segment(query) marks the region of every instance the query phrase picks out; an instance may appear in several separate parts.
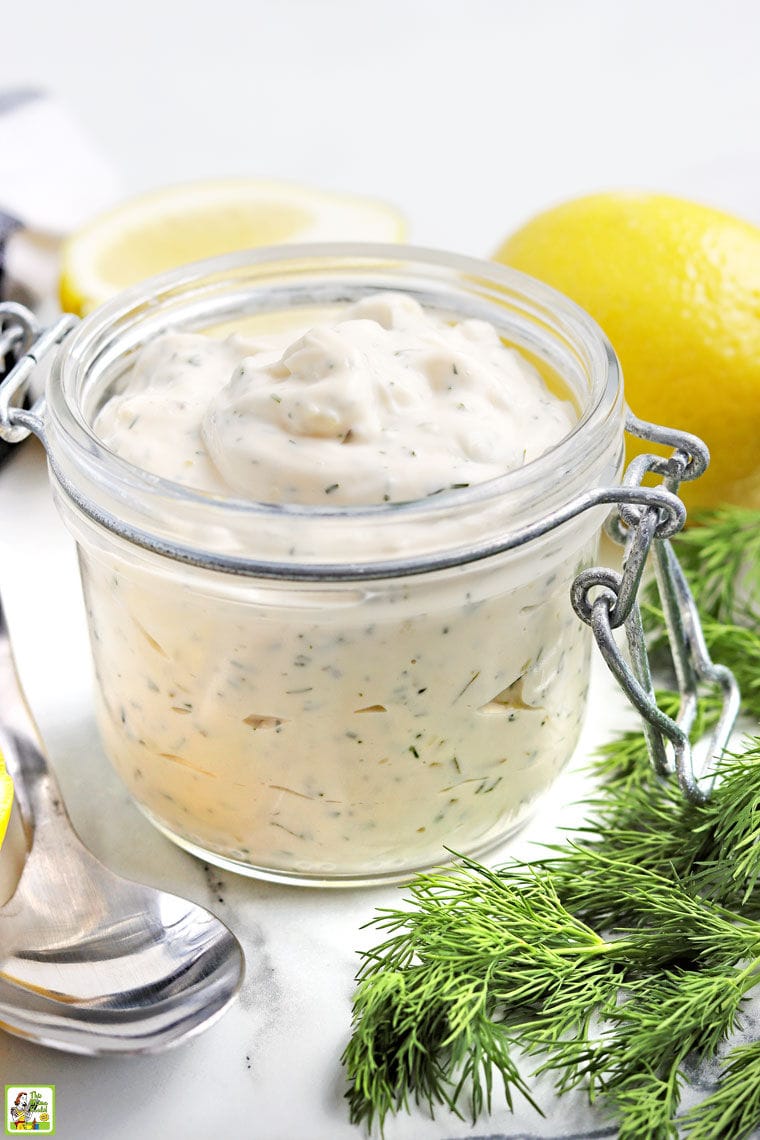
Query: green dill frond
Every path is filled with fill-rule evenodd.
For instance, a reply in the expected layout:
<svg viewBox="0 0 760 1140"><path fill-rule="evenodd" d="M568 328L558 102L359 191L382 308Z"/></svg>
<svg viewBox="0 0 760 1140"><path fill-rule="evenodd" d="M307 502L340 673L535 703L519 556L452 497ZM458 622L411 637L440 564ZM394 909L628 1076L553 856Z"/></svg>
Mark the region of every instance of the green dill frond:
<svg viewBox="0 0 760 1140"><path fill-rule="evenodd" d="M588 766L598 782L597 793L593 802L603 802L609 798L614 800L625 794L629 787L650 786L655 780L645 738L640 730L624 732L598 747ZM706 694L699 699L695 721L691 734L692 740L698 740L718 722L723 702L717 694ZM665 714L674 719L679 711L680 697L676 691L669 689L658 689L655 694L656 702Z"/></svg>
<svg viewBox="0 0 760 1140"><path fill-rule="evenodd" d="M354 1032L343 1057L352 1086L348 1094L352 1120L382 1123L388 1112L411 1103L445 1104L457 1112L465 1090L473 1117L490 1105L494 1065L510 1105L516 1092L537 1107L516 1063L523 1033L536 1028L534 1013L551 1000L555 1031L577 1033L587 1025L593 1003L611 1001L619 986L619 969L610 956L611 945L564 909L549 879L516 864L514 879L491 871L465 858L453 873L420 875L411 885L410 910L380 912L373 924L394 934L364 957L354 1002Z"/></svg>
<svg viewBox="0 0 760 1140"><path fill-rule="evenodd" d="M694 516L695 525L675 536L672 542L685 573L700 613L706 645L713 659L732 670L741 688L743 713L760 721L760 511L734 507L725 507ZM663 616L654 582L645 589L641 608L643 620L649 635L650 652L654 662L669 665L664 653L666 645Z"/></svg>
<svg viewBox="0 0 760 1140"><path fill-rule="evenodd" d="M673 540L679 559L690 582L700 614L730 624L740 620L760 622L760 512L748 508L724 507L715 510L699 512L690 517L690 526Z"/></svg>
<svg viewBox="0 0 760 1140"><path fill-rule="evenodd" d="M760 721L760 626L755 627L723 622L708 617L702 619L702 629L706 646L713 660L728 667L734 673L741 692L741 705L744 715ZM641 605L642 618L647 629L650 656L656 668L670 668L668 653L663 612L659 605L647 600Z"/></svg>
<svg viewBox="0 0 760 1140"><path fill-rule="evenodd" d="M622 1001L605 1010L606 1031L586 1053L581 1074L597 1099L601 1096L618 1110L621 1137L677 1136L676 1117L686 1076L685 1064L690 1055L712 1055L734 1028L744 995L755 983L755 966L726 972L723 968L695 971L677 969L648 974L627 982ZM560 1068L559 1093L569 1087L565 1071L574 1063L572 1051L558 1052L542 1069Z"/></svg>
<svg viewBox="0 0 760 1140"><path fill-rule="evenodd" d="M590 803L590 821L574 830L572 843L548 848L552 854L539 864L551 872L557 891L572 911L597 926L633 921L632 899L616 897L607 886L609 872L603 861L631 864L644 869L665 871L674 881L691 882L693 890L717 903L752 914L760 914L760 891L756 891L760 877L760 737L749 737L743 753L725 755L717 765L719 778L708 802L697 806L686 801L674 780L660 780L648 764L645 768L645 746L642 739L641 771L634 780L611 780L602 786Z"/></svg>
<svg viewBox="0 0 760 1140"><path fill-rule="evenodd" d="M630 988L625 1000L610 1016L614 1026L604 1079L606 1089L615 1088L622 1079L634 1075L649 1065L662 1076L675 1066L679 1067L691 1052L711 1057L735 1028L744 994L756 984L757 961L748 966L731 968L719 963L697 971L678 968L663 971L658 977L639 978Z"/></svg>
<svg viewBox="0 0 760 1140"><path fill-rule="evenodd" d="M760 721L760 627L753 628L706 619L702 624L706 644L713 660L726 666L733 672L741 691L741 703L744 714L756 721Z"/></svg>
<svg viewBox="0 0 760 1140"><path fill-rule="evenodd" d="M686 1140L743 1140L753 1134L760 1125L760 1040L736 1046L730 1050L722 1067L718 1087L683 1117Z"/></svg>
<svg viewBox="0 0 760 1140"><path fill-rule="evenodd" d="M605 892L607 909L615 896L619 901L619 913L627 917L605 923L604 928L623 940L612 942L612 956L619 947L626 960L649 967L677 962L694 962L728 968L743 957L760 957L760 923L748 916L740 915L697 893L691 878L680 879L666 868L661 872L628 861L618 855L608 856L590 846L578 849L568 844L568 866L577 869L576 857L580 854L594 889ZM584 883L578 883L573 889L568 880L565 893L566 906L574 914L593 909L593 902ZM557 867L552 865L552 879L556 877Z"/></svg>
<svg viewBox="0 0 760 1140"><path fill-rule="evenodd" d="M610 888L608 866L624 862L646 870L666 872L668 879L684 882L715 855L716 842L709 819L703 809L686 801L674 779L660 778L652 768L643 734L630 732L601 747L591 766L600 783L587 802L588 821L572 830L567 843L547 848L552 853L538 864L551 873L559 895L572 911L599 928L637 921L634 900ZM716 698L701 700L693 735L700 736L718 720L720 701ZM677 693L662 691L657 693L658 704L670 715L676 714L679 699ZM716 883L716 891L707 892L718 901Z"/></svg>
<svg viewBox="0 0 760 1140"><path fill-rule="evenodd" d="M630 1074L608 1093L606 1098L610 1107L615 1109L618 1120L617 1140L674 1140L678 1135L678 1126L675 1118L685 1078L678 1063L669 1065L663 1077L658 1070L663 1067L648 1063L643 1063L640 1069Z"/></svg>
<svg viewBox="0 0 760 1140"><path fill-rule="evenodd" d="M699 888L726 902L733 901L740 906L747 906L760 878L760 735L749 739L744 753L725 756L719 766L720 780L708 801L700 810L702 835L709 839L709 847L702 857L695 876Z"/></svg>

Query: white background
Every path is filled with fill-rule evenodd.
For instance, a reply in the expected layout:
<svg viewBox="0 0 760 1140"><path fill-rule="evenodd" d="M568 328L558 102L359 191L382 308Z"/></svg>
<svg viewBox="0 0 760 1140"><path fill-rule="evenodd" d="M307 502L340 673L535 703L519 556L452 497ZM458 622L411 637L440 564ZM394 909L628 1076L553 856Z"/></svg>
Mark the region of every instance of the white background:
<svg viewBox="0 0 760 1140"><path fill-rule="evenodd" d="M285 177L388 198L408 215L414 241L475 254L488 254L514 224L549 203L588 190L619 186L675 189L759 216L760 6L752 0L295 0L133 0L120 5L94 0L30 0L3 12L0 86L44 85L62 96L131 191L195 177L252 174Z"/></svg>
<svg viewBox="0 0 760 1140"><path fill-rule="evenodd" d="M760 6L752 0L634 2L538 0L223 0L185 1L27 0L3 11L0 86L45 86L63 99L129 192L188 178L245 174L284 177L387 198L406 212L415 242L487 255L513 226L539 208L573 194L612 186L673 189L760 218L760 68ZM0 585L11 619L20 667L76 824L88 844L115 869L179 890L217 909L245 941L250 975L243 1002L203 1038L166 1057L126 1061L68 1058L0 1034L0 1082L56 1082L60 1136L66 1140L130 1140L135 1135L187 1140L239 1135L261 1140L349 1140L362 1134L345 1123L339 1060L347 1031L355 948L371 936L358 930L391 892L301 893L223 876L223 907L199 863L170 845L139 816L100 752L92 721L88 656L73 551L48 497L41 452L30 444L0 474ZM564 1107L547 1124L532 1116L511 1123L504 1112L481 1125L480 1134L549 1136L584 1124ZM441 1119L393 1126L388 1136L433 1140L474 1134L465 1123ZM618 723L620 706L600 699L597 687L591 727L598 735ZM563 784L545 810L554 821L574 791ZM74 173L63 166L48 170L51 192ZM545 837L545 821L538 820L531 834Z"/></svg>

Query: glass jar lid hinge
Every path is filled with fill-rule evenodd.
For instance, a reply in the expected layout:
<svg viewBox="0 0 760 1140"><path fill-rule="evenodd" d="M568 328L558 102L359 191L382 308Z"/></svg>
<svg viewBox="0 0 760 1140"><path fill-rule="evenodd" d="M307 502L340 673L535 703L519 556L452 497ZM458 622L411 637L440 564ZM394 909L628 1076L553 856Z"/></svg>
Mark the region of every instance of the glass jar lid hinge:
<svg viewBox="0 0 760 1140"><path fill-rule="evenodd" d="M641 439L675 448L668 458L648 453L633 458L624 475L623 488L637 489L636 501L622 502L607 523L608 534L625 548L622 573L601 566L580 572L572 586L572 603L577 615L591 628L603 658L632 704L642 716L650 757L658 774L675 774L686 797L693 803L706 802L715 781L713 762L725 751L739 711L740 692L732 671L710 659L694 599L669 539L685 522L685 512L663 516L661 497L663 488L643 488L640 483L649 472L661 476L668 495L677 496L680 482L700 477L709 463L709 453L703 442L691 434L650 424L628 413L626 431ZM655 578L680 699L680 707L675 720L664 713L656 703L639 603L637 599L644 568L651 550ZM718 688L722 695L721 713L712 734L693 748L689 737L697 716L700 687ZM624 656L615 639L613 630L624 628L630 660ZM639 496L648 489L652 495L649 504ZM703 754L698 766L696 750Z"/></svg>
<svg viewBox="0 0 760 1140"><path fill-rule="evenodd" d="M42 329L33 313L23 306L13 302L5 302L0 305L0 439L8 443L19 443L32 432L43 438L43 425L41 415L45 400L41 396L30 409L23 406L31 377L38 364L48 353L57 348L78 321L72 314L64 314L50 327Z"/></svg>

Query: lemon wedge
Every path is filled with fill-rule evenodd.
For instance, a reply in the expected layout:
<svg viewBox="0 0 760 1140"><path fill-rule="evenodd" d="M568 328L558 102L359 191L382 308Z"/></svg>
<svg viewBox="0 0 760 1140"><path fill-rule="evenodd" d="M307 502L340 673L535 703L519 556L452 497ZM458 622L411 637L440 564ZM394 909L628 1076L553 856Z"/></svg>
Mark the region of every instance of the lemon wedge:
<svg viewBox="0 0 760 1140"><path fill-rule="evenodd" d="M5 763L0 752L0 846L1 848L6 833L13 803L13 782L5 767Z"/></svg>
<svg viewBox="0 0 760 1140"><path fill-rule="evenodd" d="M60 297L63 310L83 315L123 289L157 273L207 257L270 244L338 240L393 242L405 237L405 221L395 208L376 200L318 190L292 183L257 179L232 179L172 186L130 199L91 222L71 236L62 249Z"/></svg>

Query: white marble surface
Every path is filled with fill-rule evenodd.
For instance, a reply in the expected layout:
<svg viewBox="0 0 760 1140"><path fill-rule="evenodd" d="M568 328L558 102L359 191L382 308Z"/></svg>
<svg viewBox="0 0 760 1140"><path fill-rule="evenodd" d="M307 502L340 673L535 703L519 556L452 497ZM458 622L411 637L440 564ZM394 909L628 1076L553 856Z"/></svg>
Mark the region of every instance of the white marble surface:
<svg viewBox="0 0 760 1140"><path fill-rule="evenodd" d="M609 186L643 186L684 192L760 220L760 92L756 62L760 8L753 0L619 0L537 0L530 4L507 0L219 0L211 6L192 0L136 0L120 11L94 0L40 1L2 13L4 47L0 86L47 85L66 102L129 191L193 177L239 174L278 176L387 197L406 211L414 241L484 255L523 217L568 195ZM339 1057L347 1037L356 949L373 939L360 926L397 895L389 889L330 893L274 887L211 872L156 833L136 810L103 758L92 718L89 660L73 549L50 502L41 451L30 443L0 473L0 580L25 684L62 784L71 815L85 842L114 869L189 895L226 919L246 946L249 975L240 1001L218 1025L194 1042L162 1057L97 1060L67 1057L0 1034L0 1072L6 1081L57 1084L58 1134L64 1140L129 1140L138 1135L180 1140L235 1134L261 1140L349 1140L363 1134L346 1122ZM451 1116L402 1118L388 1127L388 1140L612 1135L601 1119L565 1102L544 1120L530 1113L512 1119L502 1110L473 1128ZM592 716L578 758L621 722L622 706L599 670L592 691ZM549 837L583 787L570 774L559 785L518 845Z"/></svg>

